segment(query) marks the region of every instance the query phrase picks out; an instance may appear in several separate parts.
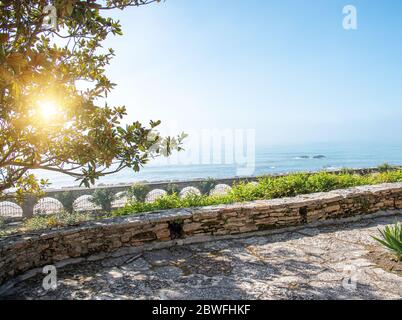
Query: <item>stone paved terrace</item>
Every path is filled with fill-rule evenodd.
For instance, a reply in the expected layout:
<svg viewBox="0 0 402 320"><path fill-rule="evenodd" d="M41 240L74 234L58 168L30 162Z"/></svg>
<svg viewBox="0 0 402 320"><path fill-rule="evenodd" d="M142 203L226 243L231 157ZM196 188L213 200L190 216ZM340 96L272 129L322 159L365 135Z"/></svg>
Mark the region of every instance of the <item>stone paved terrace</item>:
<svg viewBox="0 0 402 320"><path fill-rule="evenodd" d="M400 263L397 271L393 273L381 269L372 258L374 251L379 250L370 236L377 234L377 229L402 220L401 212L395 215L364 219L360 221L315 227L305 227L295 230L268 235L188 245L146 252L141 254L67 266L58 270L58 288L54 291L45 292L41 286L43 275L38 275L18 284L2 298L47 299L346 299L402 299L402 281Z"/></svg>

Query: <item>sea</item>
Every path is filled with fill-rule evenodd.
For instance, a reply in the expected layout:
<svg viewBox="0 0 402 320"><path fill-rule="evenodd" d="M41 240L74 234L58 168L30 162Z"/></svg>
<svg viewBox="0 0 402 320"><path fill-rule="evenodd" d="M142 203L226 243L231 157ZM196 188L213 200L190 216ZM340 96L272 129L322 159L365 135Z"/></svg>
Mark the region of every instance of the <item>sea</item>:
<svg viewBox="0 0 402 320"><path fill-rule="evenodd" d="M125 169L115 174L103 177L97 181L95 185L110 185L125 184L137 182L181 181L207 178L211 177L216 179L240 176L259 176L269 174L297 172L307 172L323 170L333 170L345 168L361 168L374 167L386 163L393 165L402 165L402 142L398 144L374 143L363 143L347 144L343 143L331 144L325 143L288 146L256 146L251 157L248 153L249 163L247 170L241 170L244 164L226 160L218 161L195 161L191 163L180 161L158 160L152 161L143 167L139 172L135 172L131 169ZM38 170L34 173L40 178L48 179L51 184L50 188L60 188L78 186L79 182L66 175Z"/></svg>

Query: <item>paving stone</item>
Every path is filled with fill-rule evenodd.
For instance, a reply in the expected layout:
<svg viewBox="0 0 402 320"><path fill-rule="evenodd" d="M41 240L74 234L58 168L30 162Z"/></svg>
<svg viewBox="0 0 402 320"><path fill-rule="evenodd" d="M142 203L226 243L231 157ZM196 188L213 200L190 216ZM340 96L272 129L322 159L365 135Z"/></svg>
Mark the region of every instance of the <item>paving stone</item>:
<svg viewBox="0 0 402 320"><path fill-rule="evenodd" d="M353 222L346 224L302 229L298 232L290 232L240 239L215 241L157 250L96 261L88 261L58 268L58 286L56 290L47 291L42 288L43 274L38 274L17 284L4 294L3 298L36 299L180 299L402 299L402 277L384 270L368 259L368 254L372 245L371 236L377 233L377 228L394 223L396 218L389 216L370 219L364 222Z"/></svg>

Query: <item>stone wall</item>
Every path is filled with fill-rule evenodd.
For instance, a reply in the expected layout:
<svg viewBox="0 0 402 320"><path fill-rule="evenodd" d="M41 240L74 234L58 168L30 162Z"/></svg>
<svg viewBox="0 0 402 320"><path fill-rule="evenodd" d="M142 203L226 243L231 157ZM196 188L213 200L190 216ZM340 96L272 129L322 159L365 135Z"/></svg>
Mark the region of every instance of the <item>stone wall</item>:
<svg viewBox="0 0 402 320"><path fill-rule="evenodd" d="M0 284L12 277L30 269L73 259L98 255L108 255L117 252L134 252L131 250L141 250L146 247L155 247L169 241L174 245L183 239L189 239L216 236L230 235L302 225L312 222L369 214L382 210L402 209L402 183L360 187L288 198L197 208L164 211L125 217L101 220L88 222L78 226L4 238L0 240Z"/></svg>

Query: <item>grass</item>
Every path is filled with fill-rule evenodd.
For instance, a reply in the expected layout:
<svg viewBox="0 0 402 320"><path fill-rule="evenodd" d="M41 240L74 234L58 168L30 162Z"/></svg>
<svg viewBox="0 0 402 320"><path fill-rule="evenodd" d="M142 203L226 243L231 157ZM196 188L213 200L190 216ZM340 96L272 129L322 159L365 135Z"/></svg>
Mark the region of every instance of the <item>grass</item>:
<svg viewBox="0 0 402 320"><path fill-rule="evenodd" d="M312 174L302 173L296 173L281 177L263 177L259 179L257 184L249 183L236 183L226 195L190 195L185 198L180 198L177 193L166 195L150 203L138 201L131 201L124 207L113 211L113 216L119 216L168 209L178 208L199 207L213 205L268 199L287 197L291 197L302 194L308 194L318 192L327 192L332 190L343 189L357 186L372 185L383 183L402 182L402 170L390 171L385 170L382 172L362 175L347 173L337 174L324 172Z"/></svg>
<svg viewBox="0 0 402 320"><path fill-rule="evenodd" d="M23 224L23 228L29 230L38 230L52 228L57 228L61 227L66 226L76 225L82 222L93 220L93 216L87 213L75 212L71 213L65 212L61 212L57 214L47 215L37 215L24 221Z"/></svg>
<svg viewBox="0 0 402 320"><path fill-rule="evenodd" d="M0 220L0 238L2 237L9 236L14 234L27 232L31 231L48 229L53 228L58 228L62 227L67 226L77 225L85 221L94 220L94 216L88 213L75 212L71 213L65 212L64 211L56 214L46 215L37 215L27 219L23 220L21 224L11 226L6 223L2 220Z"/></svg>

